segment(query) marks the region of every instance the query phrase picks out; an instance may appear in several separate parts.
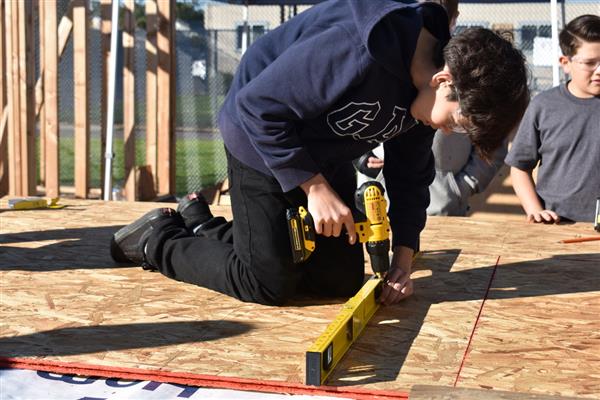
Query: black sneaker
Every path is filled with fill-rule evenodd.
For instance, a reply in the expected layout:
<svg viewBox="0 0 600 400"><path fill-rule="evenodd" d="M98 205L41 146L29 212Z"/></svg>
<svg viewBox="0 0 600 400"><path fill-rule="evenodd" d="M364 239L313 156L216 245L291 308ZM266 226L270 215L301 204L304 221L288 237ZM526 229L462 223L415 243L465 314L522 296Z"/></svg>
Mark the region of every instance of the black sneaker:
<svg viewBox="0 0 600 400"><path fill-rule="evenodd" d="M112 236L110 249L112 258L117 262L122 263L127 262L145 266L145 261L144 248L149 237L153 230L153 225L161 220L172 219L176 222L174 217L178 217L174 209L168 208L158 208L147 213L132 223L122 228Z"/></svg>
<svg viewBox="0 0 600 400"><path fill-rule="evenodd" d="M210 210L208 203L202 194L198 191L186 195L183 199L181 199L178 205L177 210L183 218L185 225L189 232L193 233L198 227L213 218L213 216Z"/></svg>

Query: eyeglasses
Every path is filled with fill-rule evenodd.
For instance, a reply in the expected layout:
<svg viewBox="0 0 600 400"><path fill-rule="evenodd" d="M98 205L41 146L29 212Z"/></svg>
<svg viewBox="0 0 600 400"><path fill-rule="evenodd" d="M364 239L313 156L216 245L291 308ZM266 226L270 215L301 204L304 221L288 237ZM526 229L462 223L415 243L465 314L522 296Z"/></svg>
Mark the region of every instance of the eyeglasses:
<svg viewBox="0 0 600 400"><path fill-rule="evenodd" d="M595 71L599 66L600 68L600 59L582 59L576 56L572 57L570 57L570 60L580 65L581 69L582 69L586 71L591 72Z"/></svg>
<svg viewBox="0 0 600 400"><path fill-rule="evenodd" d="M469 123L463 115L460 106L461 102L460 101L460 97L457 89L455 85L449 84L452 90L453 89L456 96L459 107L452 114L452 119L451 123L447 125L449 129L456 133L467 134L470 129L464 124Z"/></svg>

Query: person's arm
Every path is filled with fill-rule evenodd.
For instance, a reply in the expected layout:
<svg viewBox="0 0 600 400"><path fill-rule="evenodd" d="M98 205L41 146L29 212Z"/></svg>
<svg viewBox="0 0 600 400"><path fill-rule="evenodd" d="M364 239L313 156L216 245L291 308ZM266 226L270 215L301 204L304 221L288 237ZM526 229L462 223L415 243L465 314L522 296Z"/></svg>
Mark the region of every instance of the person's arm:
<svg viewBox="0 0 600 400"><path fill-rule="evenodd" d="M536 96L529 105L521 122L505 161L511 168L511 179L514 191L519 199L529 222L540 222L551 223L559 221L559 217L553 210L544 210L543 206L543 202L539 197L536 190L536 185L533 179L531 171L533 171L541 158L539 151L541 144L541 136L538 128L541 115L542 105L538 102L539 96Z"/></svg>
<svg viewBox="0 0 600 400"><path fill-rule="evenodd" d="M514 190L527 216L527 222L544 222L551 223L559 221L559 216L553 211L544 209L540 201L535 188L535 184L532 176L531 171L526 171L515 167L511 167L511 179Z"/></svg>
<svg viewBox="0 0 600 400"><path fill-rule="evenodd" d="M492 158L488 161L482 159L473 147L468 161L457 175L457 182L464 182L470 187L470 195L483 192L495 176L500 168L504 165L504 160L508 151L508 137L499 148L494 151Z"/></svg>
<svg viewBox="0 0 600 400"><path fill-rule="evenodd" d="M423 125L418 125L384 144L385 153L384 174L388 196L390 200L389 215L392 232L392 241L393 257L380 300L384 304L393 304L413 294L413 285L410 278L413 256L418 249L419 235L425 225L426 219L425 211L429 203L429 187L435 175L434 160L431 148L435 131L431 128Z"/></svg>
<svg viewBox="0 0 600 400"><path fill-rule="evenodd" d="M321 172L298 133L303 121L320 115L331 107L348 89L362 80L366 61L363 52L358 51L355 45L347 42L348 33L339 27L333 26L303 40L298 41L288 48L237 93L235 102L243 129L268 168L286 192L295 188ZM249 48L249 52L271 51L258 47ZM347 43L341 47L338 43ZM251 53L244 57L253 57Z"/></svg>

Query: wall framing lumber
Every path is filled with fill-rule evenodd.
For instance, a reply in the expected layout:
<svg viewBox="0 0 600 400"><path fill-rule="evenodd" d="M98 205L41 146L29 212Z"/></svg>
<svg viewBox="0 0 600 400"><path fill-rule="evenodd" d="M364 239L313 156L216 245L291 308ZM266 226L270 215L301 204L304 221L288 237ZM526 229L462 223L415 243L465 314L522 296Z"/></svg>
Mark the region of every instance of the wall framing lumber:
<svg viewBox="0 0 600 400"><path fill-rule="evenodd" d="M8 194L9 188L8 142L8 135L7 131L8 119L8 109L6 94L6 84L7 86L6 75L7 71L6 66L6 55L5 41L7 36L5 26L6 28L4 10L6 5L4 0L0 0L0 117L1 115L0 124L0 196Z"/></svg>
<svg viewBox="0 0 600 400"><path fill-rule="evenodd" d="M75 110L74 114L75 136L75 170L74 172L75 196L79 198L88 198L89 182L90 169L89 164L90 146L88 81L89 83L88 58L88 48L89 20L88 16L89 0L74 0L71 2L73 10L73 57L74 67L73 71L74 77L74 102Z"/></svg>
<svg viewBox="0 0 600 400"><path fill-rule="evenodd" d="M40 184L45 186L45 175L44 171L46 170L45 155L46 150L45 143L46 138L45 131L45 109L43 101L43 89L44 67L44 62L39 62L39 78L35 88L36 108L36 116L38 117L39 139L39 147L38 151L39 159L39 170L42 172L39 174ZM45 20L44 5L45 0L38 0L38 32L39 36L38 41L38 54L40 60L45 60L44 29L43 21Z"/></svg>
<svg viewBox="0 0 600 400"><path fill-rule="evenodd" d="M61 20L58 26L58 59L62 54L66 46L73 27L73 13L72 15L74 0L72 0L69 4L67 11ZM36 102L35 110L36 117L41 112L41 108L44 100L43 95L43 63L40 64L40 77L37 82L35 87L36 95ZM43 21L42 17L42 11L41 11L46 0L40 0L39 6L40 12L40 20ZM44 43L42 42L43 34L40 29L40 47ZM40 60L43 60L42 53L40 48ZM40 27L42 26L42 23L40 22Z"/></svg>
<svg viewBox="0 0 600 400"><path fill-rule="evenodd" d="M9 170L9 193L12 195L20 195L22 192L22 176L21 158L20 119L18 113L20 102L19 80L18 73L19 69L18 48L18 5L14 2L7 2L5 10L6 31L7 35L6 41L7 51L7 69L8 131L8 158L10 167Z"/></svg>
<svg viewBox="0 0 600 400"><path fill-rule="evenodd" d="M123 77L123 113L124 135L124 153L125 181L124 186L125 196L128 201L136 201L136 172L135 167L136 163L135 118L135 52L134 48L135 42L135 23L134 14L135 4L134 0L125 0L123 20L124 24L122 37L124 54Z"/></svg>
<svg viewBox="0 0 600 400"><path fill-rule="evenodd" d="M43 87L44 69L44 63L42 62L39 67L40 69L40 75L35 87L36 109L35 113L39 118L39 167L42 172L40 175L40 183L45 185L45 174L46 166L45 157L46 149L45 142L46 138L45 131L45 115ZM66 46L73 25L72 16L73 2L71 2L67 10L66 14L62 17L58 27L58 57L60 58ZM39 58L41 60L45 60L44 32L43 26L45 5L46 0L39 0L38 6L39 20Z"/></svg>
<svg viewBox="0 0 600 400"><path fill-rule="evenodd" d="M146 39L145 43L146 57L146 165L152 179L154 192L156 190L157 162L157 7L156 0L147 0L145 5L146 21Z"/></svg>
<svg viewBox="0 0 600 400"><path fill-rule="evenodd" d="M34 45L33 28L33 3L29 1L24 2L18 2L19 48L19 70L20 109L21 129L21 146L22 189L21 195L33 195L36 191L36 170L35 147L35 116L34 112L35 102L34 92L35 78L35 60L33 50Z"/></svg>
<svg viewBox="0 0 600 400"><path fill-rule="evenodd" d="M174 126L175 118L174 101L175 81L173 64L174 46L175 0L159 0L157 9L158 13L158 29L157 40L158 58L157 81L157 169L158 191L159 195L173 194L175 190L175 145Z"/></svg>
<svg viewBox="0 0 600 400"><path fill-rule="evenodd" d="M44 62L45 66L44 79L45 124L46 146L45 153L46 165L45 176L46 196L51 197L58 197L60 192L60 182L59 175L60 171L59 156L59 136L58 113L58 57L57 10L56 3L48 1L44 3L44 37L45 55Z"/></svg>

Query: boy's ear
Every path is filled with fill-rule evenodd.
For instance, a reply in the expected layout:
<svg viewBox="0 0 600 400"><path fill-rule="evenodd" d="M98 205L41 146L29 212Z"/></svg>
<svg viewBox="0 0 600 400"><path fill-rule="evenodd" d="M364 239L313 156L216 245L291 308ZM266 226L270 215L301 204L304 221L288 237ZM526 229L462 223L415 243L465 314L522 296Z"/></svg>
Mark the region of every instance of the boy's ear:
<svg viewBox="0 0 600 400"><path fill-rule="evenodd" d="M446 82L450 84L453 82L453 78L451 73L447 65L445 65L443 69L432 76L430 83L431 88L432 87L436 87L440 85L441 83Z"/></svg>
<svg viewBox="0 0 600 400"><path fill-rule="evenodd" d="M569 74L570 72L570 61L568 57L563 55L559 57L559 63L561 66L565 74Z"/></svg>

